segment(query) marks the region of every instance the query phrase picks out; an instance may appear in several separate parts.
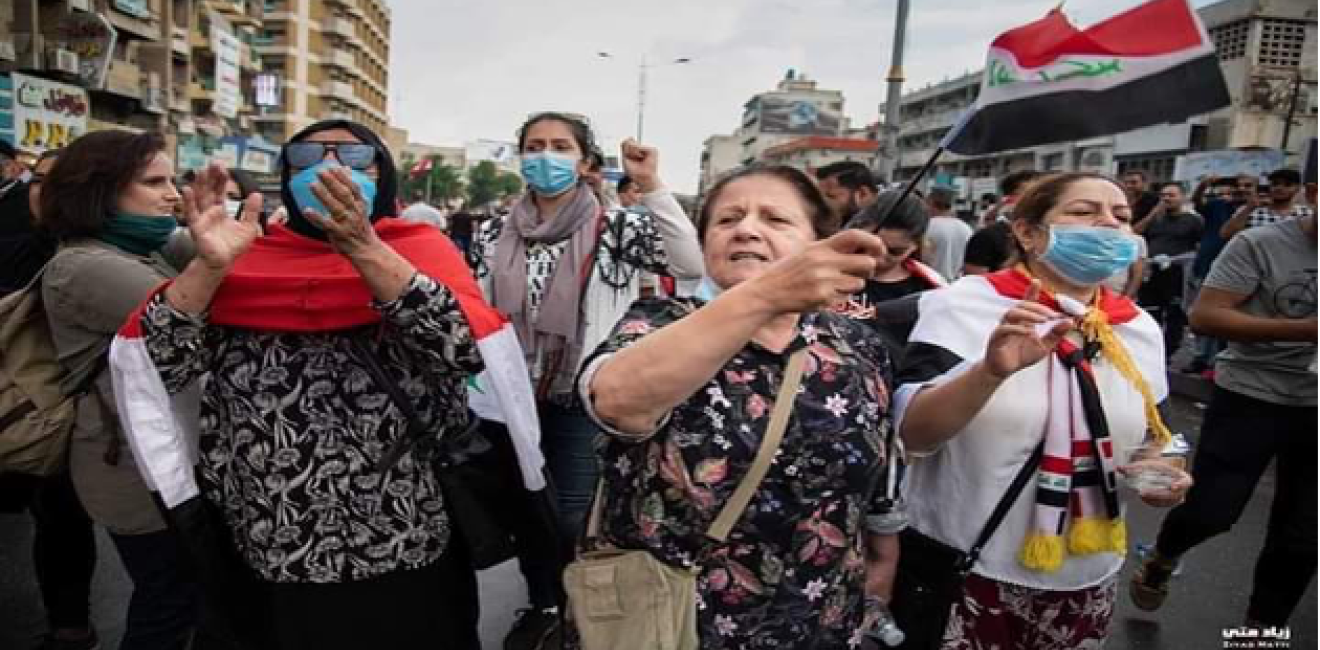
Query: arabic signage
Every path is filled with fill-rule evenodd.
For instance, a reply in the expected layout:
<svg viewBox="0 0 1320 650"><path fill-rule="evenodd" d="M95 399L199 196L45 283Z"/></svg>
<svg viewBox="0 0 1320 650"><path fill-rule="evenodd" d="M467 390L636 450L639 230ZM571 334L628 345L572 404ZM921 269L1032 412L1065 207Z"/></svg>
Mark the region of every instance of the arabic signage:
<svg viewBox="0 0 1320 650"><path fill-rule="evenodd" d="M1174 180L1195 183L1206 176L1231 177L1240 174L1247 174L1257 177L1263 177L1274 170L1284 167L1285 156L1282 151L1275 149L1262 149L1258 150L1223 150L1193 153L1180 156L1175 167Z"/></svg>
<svg viewBox="0 0 1320 650"><path fill-rule="evenodd" d="M60 20L56 27L57 39L63 41L64 47L79 55L79 71L77 76L83 85L91 89L104 89L117 37L117 32L106 18L99 14L83 12L72 12Z"/></svg>
<svg viewBox="0 0 1320 650"><path fill-rule="evenodd" d="M760 118L760 131L764 133L781 133L786 134L836 136L840 133L842 120L841 116L838 112L821 106L814 102L806 100L764 97L759 100Z"/></svg>
<svg viewBox="0 0 1320 650"><path fill-rule="evenodd" d="M212 47L215 54L215 87L213 93L212 111L219 116L227 118L235 118L242 103L241 75L240 70L241 43L232 32L222 27L222 23L213 17L211 34L212 38Z"/></svg>
<svg viewBox="0 0 1320 650"><path fill-rule="evenodd" d="M13 111L15 142L17 147L36 153L65 146L87 131L90 106L86 89L76 86L15 73L12 75L13 89Z"/></svg>
<svg viewBox="0 0 1320 650"><path fill-rule="evenodd" d="M176 153L177 165L180 170L199 169L204 167L212 161L218 161L230 168L236 168L259 174L271 174L277 171L276 163L279 152L279 146L256 136L249 138L238 136L231 136L218 139L194 136L180 138Z"/></svg>

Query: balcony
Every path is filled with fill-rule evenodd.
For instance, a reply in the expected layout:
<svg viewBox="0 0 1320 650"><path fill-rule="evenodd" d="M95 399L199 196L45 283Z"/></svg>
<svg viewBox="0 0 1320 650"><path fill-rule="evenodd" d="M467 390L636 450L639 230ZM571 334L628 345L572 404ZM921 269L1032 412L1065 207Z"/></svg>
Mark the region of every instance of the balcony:
<svg viewBox="0 0 1320 650"><path fill-rule="evenodd" d="M349 71L358 72L358 67L356 58L351 52L336 48L332 50L329 56L325 60L327 64Z"/></svg>
<svg viewBox="0 0 1320 650"><path fill-rule="evenodd" d="M331 17L324 20L322 27L324 33L337 35L355 42L358 39L355 27L349 20L338 17Z"/></svg>
<svg viewBox="0 0 1320 650"><path fill-rule="evenodd" d="M120 60L112 60L105 81L105 91L125 97L138 98L142 97L142 72L136 64Z"/></svg>
<svg viewBox="0 0 1320 650"><path fill-rule="evenodd" d="M356 101L353 88L349 83L341 81L327 80L322 84L321 95L347 101Z"/></svg>
<svg viewBox="0 0 1320 650"><path fill-rule="evenodd" d="M171 29L171 51L175 54L185 57L190 53L190 42L188 28L175 25Z"/></svg>
<svg viewBox="0 0 1320 650"><path fill-rule="evenodd" d="M240 59L240 65L243 70L258 72L262 70L263 64L255 46L244 43L240 47L241 56Z"/></svg>

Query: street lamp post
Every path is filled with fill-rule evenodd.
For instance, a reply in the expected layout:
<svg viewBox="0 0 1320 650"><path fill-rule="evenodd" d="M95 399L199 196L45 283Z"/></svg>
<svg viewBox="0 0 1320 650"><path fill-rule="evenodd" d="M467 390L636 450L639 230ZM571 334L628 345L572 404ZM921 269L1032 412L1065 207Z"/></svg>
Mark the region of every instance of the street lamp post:
<svg viewBox="0 0 1320 650"><path fill-rule="evenodd" d="M644 131L644 119L647 83L647 72L648 68L684 64L691 62L690 58L682 57L656 64L648 63L643 53L638 65L638 89L637 112L636 141L642 142ZM598 51L598 57L611 59L615 58L611 53Z"/></svg>
<svg viewBox="0 0 1320 650"><path fill-rule="evenodd" d="M887 159L880 160L879 170L887 183L892 183L900 167L898 142L902 88L904 79L903 64L906 35L906 28L909 10L909 0L898 0L891 65L887 79L888 84L886 106L885 126L882 136L884 143L881 149Z"/></svg>

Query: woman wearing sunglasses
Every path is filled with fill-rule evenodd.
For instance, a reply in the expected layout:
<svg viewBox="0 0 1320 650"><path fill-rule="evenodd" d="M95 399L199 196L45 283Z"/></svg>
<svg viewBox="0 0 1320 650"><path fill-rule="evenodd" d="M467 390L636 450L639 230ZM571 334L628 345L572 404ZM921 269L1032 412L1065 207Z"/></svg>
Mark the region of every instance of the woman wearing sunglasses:
<svg viewBox="0 0 1320 650"><path fill-rule="evenodd" d="M437 438L469 427L464 380L483 367L468 319L490 313L457 250L435 229L393 219L397 173L389 152L373 132L355 123L335 119L310 126L285 145L281 159L282 196L290 218L259 237L260 194L247 197L238 220L225 207L225 171L217 167L206 170L185 197L185 215L199 254L177 279L147 301L129 328L141 330L142 349L118 344L114 353L117 387L129 409L128 436L151 473L164 462L143 441L172 414L151 413L157 402L135 403L151 393L151 377L173 395L200 385L200 462L198 487L162 492L163 501L177 512L205 499L217 506L243 560L262 583L269 629L243 630L250 620L238 619L241 634L274 648L405 648L436 642L453 649L478 647L476 576L451 526L426 444L409 445L409 419L392 399L392 391L406 393L417 416Z"/></svg>

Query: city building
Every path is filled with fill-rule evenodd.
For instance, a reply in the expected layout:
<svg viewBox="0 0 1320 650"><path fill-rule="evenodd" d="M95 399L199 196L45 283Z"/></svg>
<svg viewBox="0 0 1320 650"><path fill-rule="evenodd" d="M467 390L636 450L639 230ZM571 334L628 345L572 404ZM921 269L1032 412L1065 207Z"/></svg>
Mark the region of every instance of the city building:
<svg viewBox="0 0 1320 650"><path fill-rule="evenodd" d="M390 9L383 0L265 0L265 22L255 42L265 70L279 79L278 102L256 118L258 132L270 141L281 142L309 124L326 118L344 118L359 122L382 134L387 132L388 73L391 21Z"/></svg>
<svg viewBox="0 0 1320 650"><path fill-rule="evenodd" d="M1286 164L1298 167L1308 139L1316 137L1316 12L1314 4L1300 0L1225 0L1198 10L1214 43L1233 102L1226 108L1176 124L1162 124L1115 135L973 157L944 153L930 179L962 186L977 194L994 186L987 180L1021 169L1098 171L1108 173L1142 170L1153 180L1196 180L1191 162L1212 156L1214 151L1229 154L1250 153L1260 169ZM912 178L935 152L938 143L979 94L982 72L972 72L904 95L900 109L897 179ZM1225 155L1219 157L1240 160L1242 156Z"/></svg>
<svg viewBox="0 0 1320 650"><path fill-rule="evenodd" d="M181 170L199 167L216 157L229 164L264 173L272 168L277 147L252 136L255 109L251 92L261 66L251 45L261 24L262 4L256 0L18 0L0 4L0 138L11 139L19 148L33 152L61 146L87 131L109 128L162 130Z"/></svg>
<svg viewBox="0 0 1320 650"><path fill-rule="evenodd" d="M766 152L774 148L805 137L842 138L850 134L849 120L844 114L844 97L841 91L818 88L817 81L790 69L774 90L758 93L745 103L741 126L730 136L715 136L708 138L702 156L701 191L715 178L735 167L761 160Z"/></svg>
<svg viewBox="0 0 1320 650"><path fill-rule="evenodd" d="M807 170L811 170L838 162L853 161L871 165L880 142L867 139L845 138L818 136L807 136L771 147L762 153L761 160L770 163L784 164Z"/></svg>

